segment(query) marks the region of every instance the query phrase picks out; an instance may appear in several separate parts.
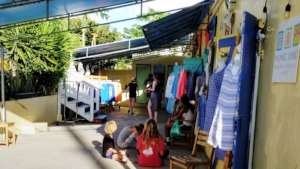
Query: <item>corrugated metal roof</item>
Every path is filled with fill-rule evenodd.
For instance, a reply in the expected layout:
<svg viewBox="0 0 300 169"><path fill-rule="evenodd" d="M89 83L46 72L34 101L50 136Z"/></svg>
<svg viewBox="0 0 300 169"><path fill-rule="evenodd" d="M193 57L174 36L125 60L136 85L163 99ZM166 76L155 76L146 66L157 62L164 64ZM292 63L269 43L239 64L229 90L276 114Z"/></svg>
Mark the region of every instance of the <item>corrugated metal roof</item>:
<svg viewBox="0 0 300 169"><path fill-rule="evenodd" d="M74 60L81 60L102 59L106 59L116 57L121 57L129 55L135 52L137 52L148 51L149 49L148 45L145 39L143 38L137 38L139 39L126 40L109 43L92 46L87 47L78 49L74 53Z"/></svg>
<svg viewBox="0 0 300 169"><path fill-rule="evenodd" d="M74 58L74 60L81 61L103 60L113 58L118 58L128 56L130 56L135 53L146 52L150 51L149 45L148 44L145 38L140 38L136 39L126 40L115 42L114 42L103 44L81 48L77 49L73 54ZM178 40L173 42L166 45L164 46L167 48L175 46L184 45L186 45L190 40L189 36L184 36L186 37L181 38Z"/></svg>
<svg viewBox="0 0 300 169"><path fill-rule="evenodd" d="M201 2L193 6L184 9L178 12L163 18L157 21L148 24L143 27L144 34L147 40L151 50L162 48L167 44L169 44L174 41L192 32L196 31L203 20L208 13L209 12L209 8L213 1L204 1L206 2Z"/></svg>

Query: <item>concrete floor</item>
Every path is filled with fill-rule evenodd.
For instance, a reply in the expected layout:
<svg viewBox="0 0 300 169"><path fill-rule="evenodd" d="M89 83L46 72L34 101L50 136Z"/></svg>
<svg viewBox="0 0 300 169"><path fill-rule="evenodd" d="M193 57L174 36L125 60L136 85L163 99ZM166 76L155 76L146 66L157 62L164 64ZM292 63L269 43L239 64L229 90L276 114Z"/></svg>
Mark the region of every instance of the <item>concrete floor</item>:
<svg viewBox="0 0 300 169"><path fill-rule="evenodd" d="M136 155L134 150L129 150L130 161L126 164L122 164L108 159L104 159L101 155L101 144L103 136L103 125L87 124L83 125L59 126L50 127L48 132L39 133L34 135L22 135L18 137L17 145L7 148L0 145L0 168L3 169L131 169L138 168L135 163ZM115 112L110 115L110 119L115 119L118 123L118 130L115 135L115 138L123 126L140 123L142 123L148 118L144 113L140 113L134 116L127 116L125 113ZM187 154L191 152L185 148L171 148L171 154L176 153ZM162 132L166 119L166 114L160 114L159 127ZM166 160L165 164L163 168L168 168L168 161Z"/></svg>

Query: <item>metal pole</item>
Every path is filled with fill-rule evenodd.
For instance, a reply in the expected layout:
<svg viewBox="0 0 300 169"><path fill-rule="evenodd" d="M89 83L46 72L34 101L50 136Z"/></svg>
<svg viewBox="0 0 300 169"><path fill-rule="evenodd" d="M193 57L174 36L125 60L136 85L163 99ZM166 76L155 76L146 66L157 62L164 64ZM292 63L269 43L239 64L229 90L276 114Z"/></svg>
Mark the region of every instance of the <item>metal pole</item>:
<svg viewBox="0 0 300 169"><path fill-rule="evenodd" d="M1 114L2 112L2 121L6 122L7 121L6 117L5 104L5 88L4 84L5 86L4 81L4 59L5 51L3 47L1 49L1 97L2 109Z"/></svg>

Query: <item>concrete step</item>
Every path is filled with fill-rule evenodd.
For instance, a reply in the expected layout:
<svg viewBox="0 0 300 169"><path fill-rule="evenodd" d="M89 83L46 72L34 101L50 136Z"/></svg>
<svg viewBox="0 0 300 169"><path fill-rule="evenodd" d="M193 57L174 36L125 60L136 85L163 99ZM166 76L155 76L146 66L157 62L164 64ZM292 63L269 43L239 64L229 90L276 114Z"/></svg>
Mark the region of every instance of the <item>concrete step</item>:
<svg viewBox="0 0 300 169"><path fill-rule="evenodd" d="M46 122L33 122L35 123L20 124L16 123L15 126L15 127L20 135L31 135L42 132L47 132L48 130L48 123Z"/></svg>

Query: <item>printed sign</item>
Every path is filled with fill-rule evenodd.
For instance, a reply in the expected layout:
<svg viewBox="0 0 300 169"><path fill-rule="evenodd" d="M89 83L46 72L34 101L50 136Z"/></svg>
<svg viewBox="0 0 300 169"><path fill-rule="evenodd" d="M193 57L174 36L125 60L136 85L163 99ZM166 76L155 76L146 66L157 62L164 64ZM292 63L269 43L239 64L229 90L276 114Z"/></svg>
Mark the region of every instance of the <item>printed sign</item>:
<svg viewBox="0 0 300 169"><path fill-rule="evenodd" d="M297 73L299 56L300 34L300 16L290 20L285 23L281 24L277 32L276 45L275 57L273 66L273 70L272 81L278 83L296 83L297 79Z"/></svg>

